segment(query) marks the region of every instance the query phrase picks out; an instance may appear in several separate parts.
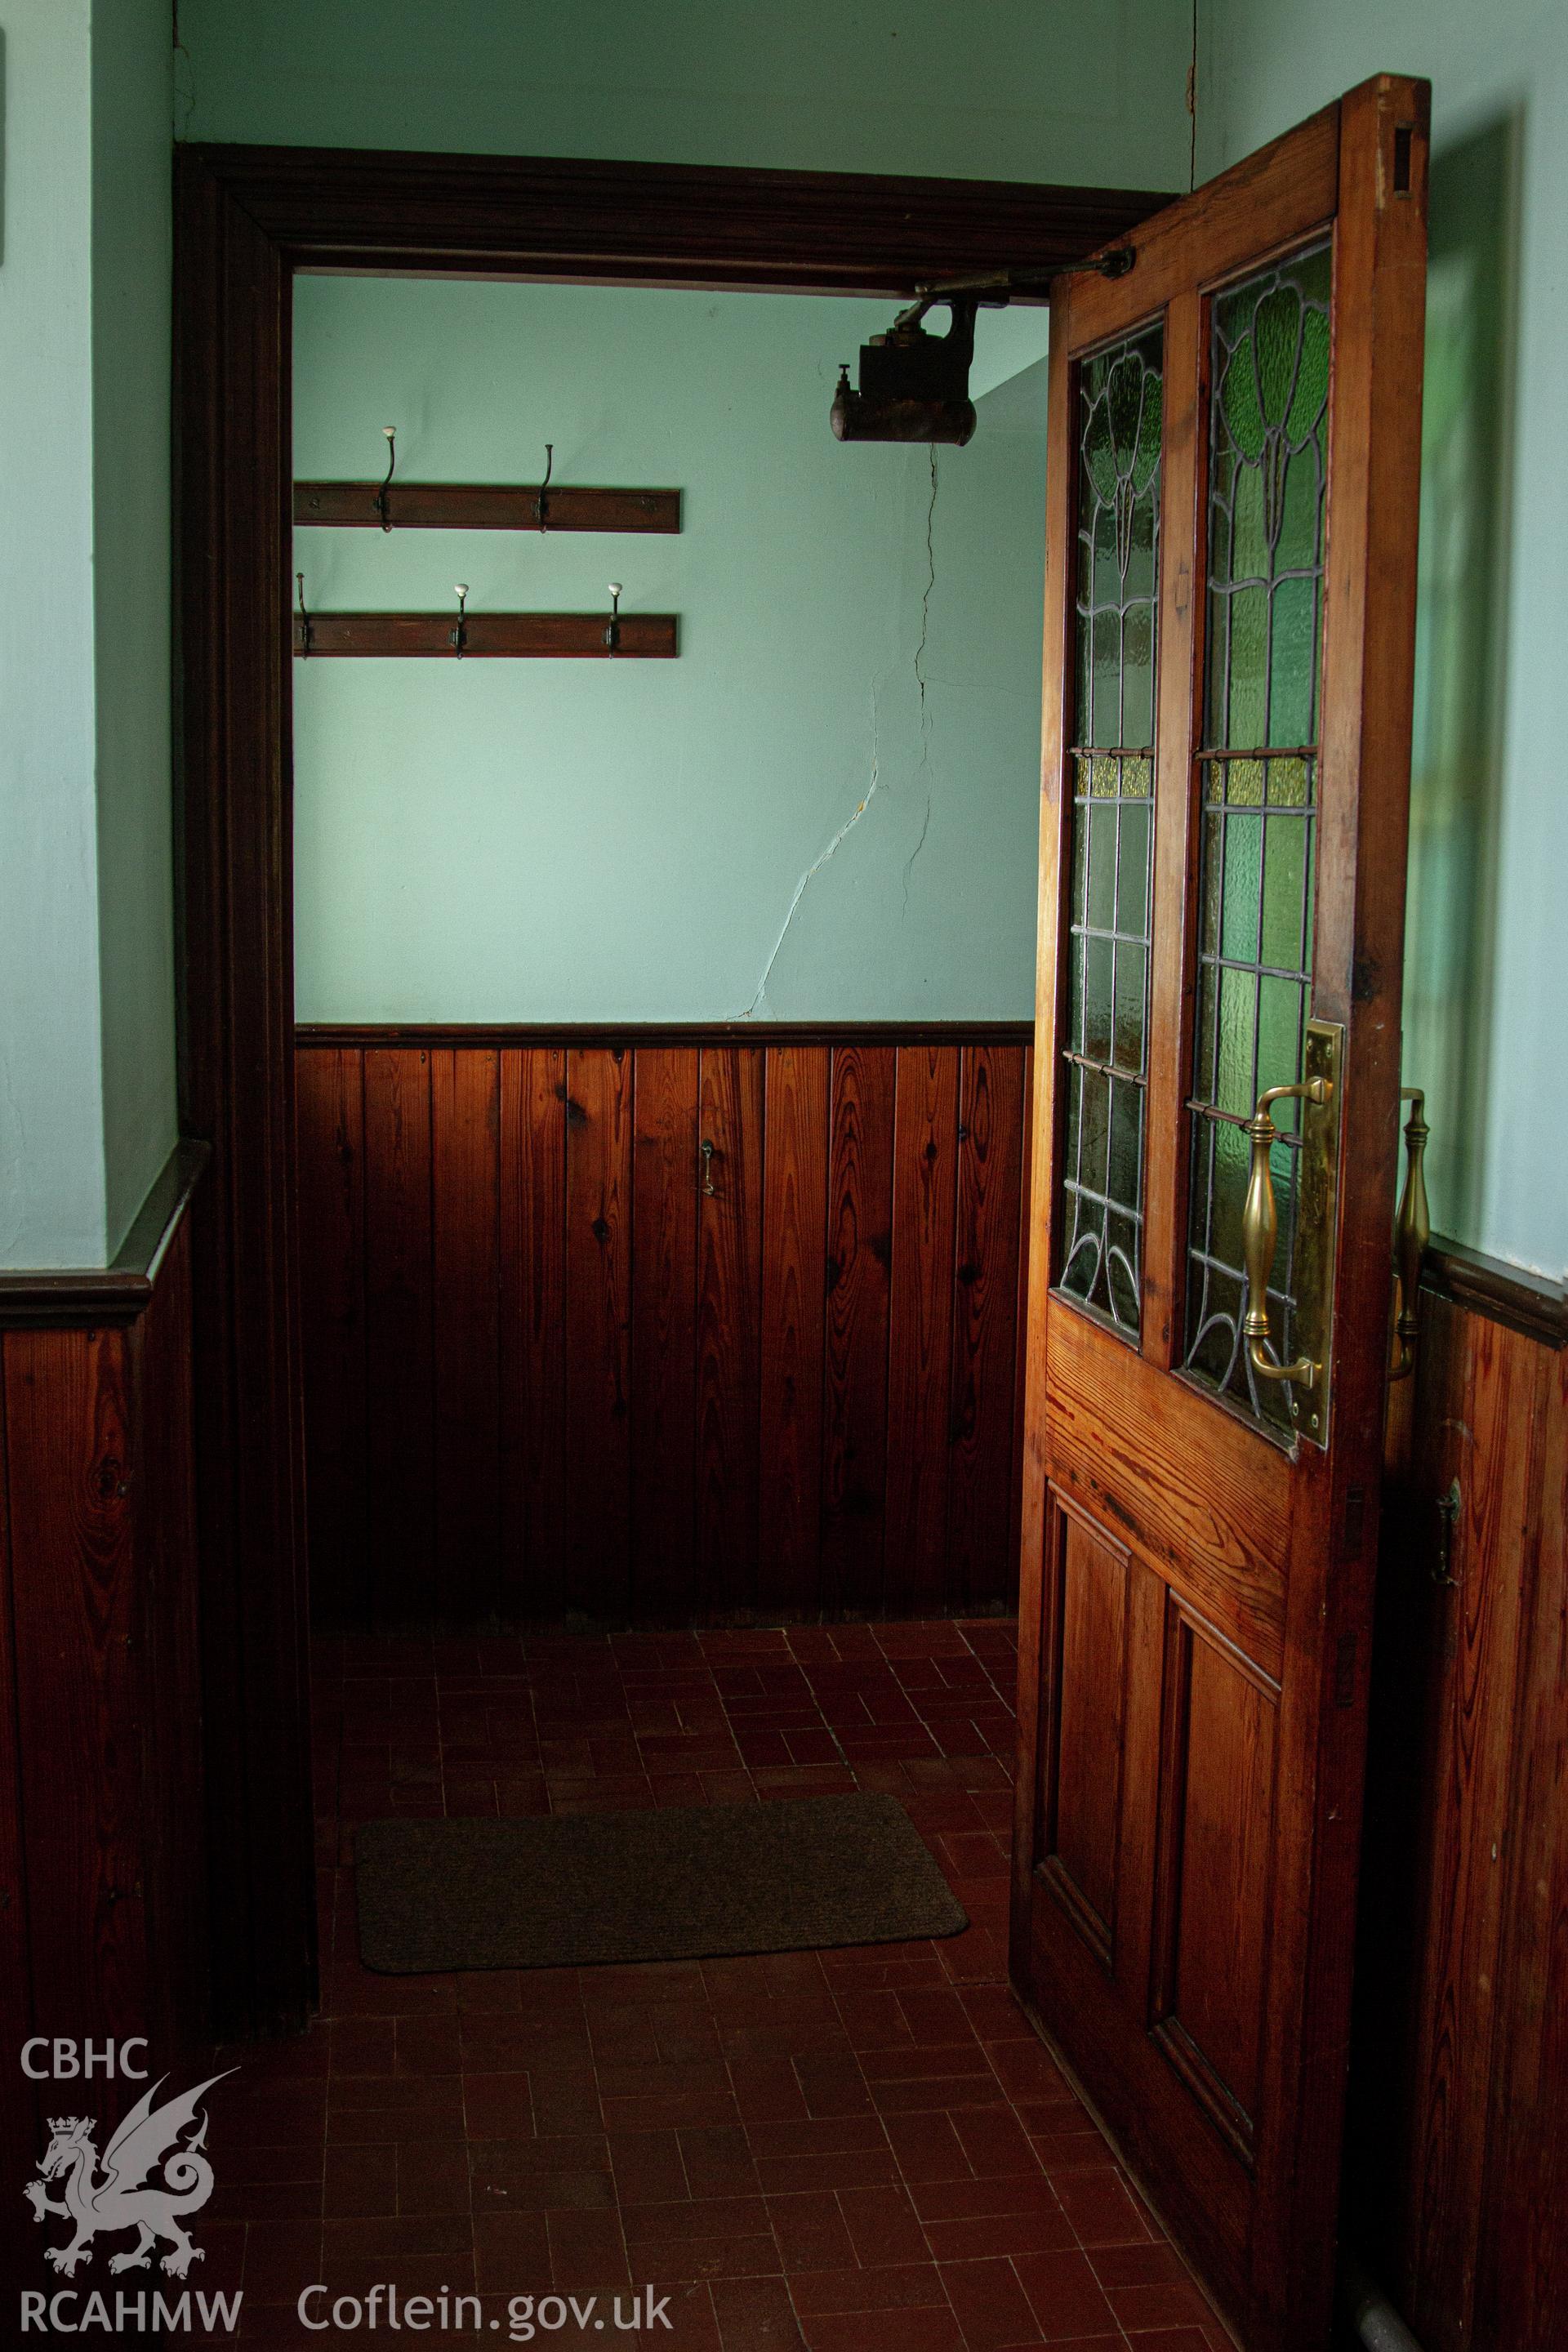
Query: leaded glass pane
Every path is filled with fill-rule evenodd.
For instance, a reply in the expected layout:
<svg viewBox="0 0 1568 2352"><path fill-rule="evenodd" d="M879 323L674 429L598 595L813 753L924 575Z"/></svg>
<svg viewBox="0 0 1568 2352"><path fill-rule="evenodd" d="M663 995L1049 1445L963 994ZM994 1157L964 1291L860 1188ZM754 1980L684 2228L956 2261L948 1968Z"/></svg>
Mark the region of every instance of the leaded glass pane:
<svg viewBox="0 0 1568 2352"><path fill-rule="evenodd" d="M1133 1336L1140 1324L1151 898L1162 396L1162 331L1155 327L1085 362L1078 378L1078 529L1070 938L1066 1032L1061 1287Z"/></svg>
<svg viewBox="0 0 1568 2352"><path fill-rule="evenodd" d="M1199 961L1192 1120L1185 1369L1273 1427L1291 1427L1284 1385L1258 1381L1248 1363L1240 1328L1245 1307L1241 1221L1250 1161L1244 1125L1263 1088L1299 1081L1311 987L1316 760L1323 568L1331 253L1327 244L1263 273L1213 301L1205 748L1199 848ZM1271 1157L1280 1229L1269 1303L1276 1348L1295 1354L1293 1287L1299 1157L1298 1106L1282 1101L1273 1113L1282 1132Z"/></svg>
<svg viewBox="0 0 1568 2352"><path fill-rule="evenodd" d="M1311 745L1316 740L1330 341L1330 247L1325 244L1215 299L1212 306L1212 376L1205 738L1210 746L1243 749Z"/></svg>

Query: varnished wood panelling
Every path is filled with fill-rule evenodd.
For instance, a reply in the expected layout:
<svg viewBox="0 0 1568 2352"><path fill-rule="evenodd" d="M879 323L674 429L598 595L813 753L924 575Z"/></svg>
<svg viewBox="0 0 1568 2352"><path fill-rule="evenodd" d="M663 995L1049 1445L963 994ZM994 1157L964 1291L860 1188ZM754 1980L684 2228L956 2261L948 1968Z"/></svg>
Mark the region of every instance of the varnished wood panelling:
<svg viewBox="0 0 1568 2352"><path fill-rule="evenodd" d="M634 1549L639 1607L647 1612L683 1621L695 1604L694 1515L697 1411L696 1360L698 1209L693 1182L698 1160L699 1055L693 1049L650 1047L635 1056L634 1269L636 1308L633 1322L632 1411Z"/></svg>
<svg viewBox="0 0 1568 2352"><path fill-rule="evenodd" d="M1546 2352L1558 2342L1568 2244L1568 2189L1559 2120L1568 2091L1568 2042L1563 2030L1568 1947L1568 1517L1563 1489L1568 1357L1509 1322L1468 1312L1444 1284L1424 1295L1412 1411L1393 1420L1378 1614L1347 2165L1353 2242L1430 2352L1506 2344L1511 2352Z"/></svg>
<svg viewBox="0 0 1568 2352"><path fill-rule="evenodd" d="M147 2005L156 2049L171 2057L192 2047L204 2027L207 2002L206 1888L200 1654L200 1574L196 1538L193 1412L191 1250L188 1225L182 1220L157 1270L149 1307L129 1334L130 1400L138 1467L132 1480L137 1588L134 1638L146 1693L142 1762L142 1865L151 1968Z"/></svg>
<svg viewBox="0 0 1568 2352"><path fill-rule="evenodd" d="M955 1605L963 1605L985 1585L987 1561L1007 1543L1011 1512L1022 1140L1025 1115L1022 1048L987 1045L964 1048L961 1081L950 1543Z"/></svg>
<svg viewBox="0 0 1568 2352"><path fill-rule="evenodd" d="M144 1917L138 1880L139 1756L142 1701L130 1655L136 1611L132 1573L131 1439L125 1341L117 1333L49 1330L11 1334L5 1343L6 1430L19 1738L27 1790L23 1837L29 1887L53 1884L56 1900L28 1906L36 1987L75 2034L103 2036L134 1996L145 1969Z"/></svg>
<svg viewBox="0 0 1568 2352"><path fill-rule="evenodd" d="M630 1468L630 1345L632 1255L632 1071L626 1051L597 1049L568 1055L567 1127L565 1587L568 1606L585 1612L624 1613L629 1598Z"/></svg>
<svg viewBox="0 0 1568 2352"><path fill-rule="evenodd" d="M566 1054L558 1048L510 1050L502 1054L500 1167L501 1228L500 1298L502 1414L500 1454L501 1477L500 1608L506 1619L549 1618L562 1607L565 1519Z"/></svg>
<svg viewBox="0 0 1568 2352"><path fill-rule="evenodd" d="M893 1183L892 1265L889 1370L889 1456L887 1536L889 1559L901 1563L903 1587L914 1605L940 1608L947 1601L953 1306L957 1202L960 1052L951 1046L902 1047L898 1054Z"/></svg>
<svg viewBox="0 0 1568 2352"><path fill-rule="evenodd" d="M847 1612L881 1607L883 1597L889 1317L896 1050L890 1047L836 1046L832 1057L826 1365L823 1565L827 1605Z"/></svg>
<svg viewBox="0 0 1568 2352"><path fill-rule="evenodd" d="M828 1055L820 1046L772 1046L767 1053L763 1216L759 1606L763 1611L810 1612L818 1604L820 1562L820 1500L828 1135Z"/></svg>
<svg viewBox="0 0 1568 2352"><path fill-rule="evenodd" d="M752 1042L733 1036L565 1047L399 1036L396 1045L300 1047L311 1529L322 1623L546 1620L566 1608L655 1622L884 1608L896 1612L998 1605L1016 1578L1016 1364L1026 1050L1002 1037ZM411 1360L384 1360L400 1331Z"/></svg>
<svg viewBox="0 0 1568 2352"><path fill-rule="evenodd" d="M1548 2352L1568 2307L1568 2135L1561 2126L1568 2101L1568 1350L1538 1351L1542 1475L1534 1510L1534 1569L1521 1626L1515 1709L1517 1741L1508 1814L1509 1855L1498 1969L1507 2008L1506 2030L1498 2036L1472 2342L1504 2342L1522 2352Z"/></svg>
<svg viewBox="0 0 1568 2352"><path fill-rule="evenodd" d="M706 1614L750 1610L753 1601L758 1529L758 1416L762 1264L763 1067L760 1048L725 1046L701 1052L700 1140L712 1147L699 1195L697 1344L698 1430L697 1527L698 1584Z"/></svg>
<svg viewBox="0 0 1568 2352"><path fill-rule="evenodd" d="M0 1341L0 2028L5 2050L18 2053L33 2030L34 1991L27 1934L27 1908L21 1807L21 1761L13 1620L13 1564L10 1542L8 1462L5 1420L4 1341ZM12 2180L27 2179L38 2158L39 2090L32 2082L14 2081L0 2105L0 2157ZM0 2200L0 2257L8 2276L19 2277L31 2223L20 2197L9 2204Z"/></svg>
<svg viewBox="0 0 1568 2352"><path fill-rule="evenodd" d="M435 1538L437 1588L445 1613L464 1623L495 1613L499 1603L500 1369L499 1326L500 1245L500 1055L437 1049L431 1054L432 1206Z"/></svg>
<svg viewBox="0 0 1568 2352"><path fill-rule="evenodd" d="M300 1058L297 1093L301 1290L310 1307L302 1320L306 1456L315 1608L322 1623L363 1622L369 1601L364 1495L366 1489L363 1084L364 1055L357 1052L330 1050Z"/></svg>
<svg viewBox="0 0 1568 2352"><path fill-rule="evenodd" d="M367 1387L367 1544L380 1616L388 1623L406 1623L430 1606L435 1524L433 1386L433 1309L434 1242L431 1201L429 1054L419 1048L372 1052L364 1057L365 1291L368 1379L374 1370L374 1392Z"/></svg>
<svg viewBox="0 0 1568 2352"><path fill-rule="evenodd" d="M9 1328L0 1334L0 2018L13 2080L0 2104L0 2149L20 2180L37 2165L45 2098L20 2074L21 2046L34 2034L98 2044L143 2035L155 2073L182 2066L206 2030L207 1965L203 1765L192 1432L190 1253L183 1194L140 1271L143 1311L110 1327ZM40 2242L18 2197L16 2214L0 2210L0 2259L6 2279L28 2287L48 2284ZM85 2110L110 2126L136 2092L98 2070L80 2084Z"/></svg>

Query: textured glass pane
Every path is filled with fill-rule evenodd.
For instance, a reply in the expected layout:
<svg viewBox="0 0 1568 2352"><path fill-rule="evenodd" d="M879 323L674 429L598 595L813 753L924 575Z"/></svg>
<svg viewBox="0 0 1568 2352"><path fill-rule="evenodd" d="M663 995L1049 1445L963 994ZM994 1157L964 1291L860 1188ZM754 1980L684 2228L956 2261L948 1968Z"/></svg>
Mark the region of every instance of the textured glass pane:
<svg viewBox="0 0 1568 2352"><path fill-rule="evenodd" d="M1089 883L1087 898L1087 926L1101 930L1113 929L1116 898L1116 806L1112 802L1092 806L1086 812L1087 823L1084 828L1089 839Z"/></svg>
<svg viewBox="0 0 1568 2352"><path fill-rule="evenodd" d="M1125 1080L1112 1081L1109 1182L1107 1188L1110 1199L1122 1209L1136 1213L1139 1199L1142 1160L1143 1089Z"/></svg>
<svg viewBox="0 0 1568 2352"><path fill-rule="evenodd" d="M1301 759L1276 759L1267 762L1267 798L1270 808L1305 809L1310 805L1312 795L1312 779L1309 761Z"/></svg>
<svg viewBox="0 0 1568 2352"><path fill-rule="evenodd" d="M1118 941L1115 951L1114 1064L1119 1070L1141 1073L1145 1026L1144 997L1147 953L1142 941Z"/></svg>
<svg viewBox="0 0 1568 2352"><path fill-rule="evenodd" d="M1146 931L1148 916L1151 809L1147 803L1129 803L1121 811L1120 848L1116 886L1116 929L1123 937L1141 936Z"/></svg>
<svg viewBox="0 0 1568 2352"><path fill-rule="evenodd" d="M1218 1022L1219 966L1206 957L1200 965L1196 1031L1197 1066L1196 1097L1203 1102L1213 1102L1215 1094Z"/></svg>
<svg viewBox="0 0 1568 2352"><path fill-rule="evenodd" d="M1241 1338L1244 1295L1240 1223L1250 1164L1245 1122L1263 1087L1299 1082L1310 999L1315 840L1315 753L1321 661L1330 339L1331 248L1326 243L1213 299L1205 667L1205 766L1199 843L1199 964L1192 1095L1185 1367L1254 1416L1282 1431L1291 1426L1284 1384L1258 1381ZM1273 1112L1281 1135L1271 1154L1280 1228L1269 1300L1274 1346L1282 1358L1291 1349L1299 1118L1295 1103L1280 1102Z"/></svg>
<svg viewBox="0 0 1568 2352"><path fill-rule="evenodd" d="M1065 1150L1059 1218L1062 1287L1131 1334L1139 1330L1145 1077L1146 1074L1162 427L1162 332L1156 327L1083 362L1078 373L1076 632L1070 941L1068 977Z"/></svg>
<svg viewBox="0 0 1568 2352"><path fill-rule="evenodd" d="M1107 1223L1107 1283L1111 1314L1122 1327L1136 1329L1139 1318L1138 1268L1140 1236L1139 1221L1116 1210L1109 1213Z"/></svg>
<svg viewBox="0 0 1568 2352"><path fill-rule="evenodd" d="M1205 1244L1189 1252L1186 1369L1229 1397L1234 1403L1283 1433L1290 1430L1289 1406L1283 1384L1258 1380L1248 1360L1240 1328L1246 1303L1242 1274L1241 1218L1249 1172L1248 1140L1240 1126L1196 1119L1193 1124L1194 1167L1190 1201L1195 1224L1200 1221ZM1281 1232L1275 1282L1269 1291L1270 1318L1278 1350L1289 1349L1291 1338L1290 1301L1278 1283L1294 1244L1295 1197L1293 1148L1281 1140L1270 1156Z"/></svg>
<svg viewBox="0 0 1568 2352"><path fill-rule="evenodd" d="M1300 982L1265 975L1259 984L1258 1090L1295 1083L1301 1066L1303 992ZM1277 1127L1294 1128L1298 1104L1292 1099L1280 1102L1272 1112Z"/></svg>
<svg viewBox="0 0 1568 2352"><path fill-rule="evenodd" d="M1253 1081L1257 980L1252 971L1226 967L1219 972L1219 1017L1217 1107L1239 1118L1250 1115L1257 1096Z"/></svg>
<svg viewBox="0 0 1568 2352"><path fill-rule="evenodd" d="M1111 1058L1111 1020L1114 966L1114 942L1110 937L1091 935L1085 940L1085 967L1081 1049L1087 1057L1100 1064L1109 1064Z"/></svg>
<svg viewBox="0 0 1568 2352"><path fill-rule="evenodd" d="M1223 905L1221 950L1226 958L1253 962L1257 961L1261 885L1262 815L1245 810L1234 810L1226 816L1223 854Z"/></svg>
<svg viewBox="0 0 1568 2352"><path fill-rule="evenodd" d="M1211 808L1205 812L1201 837L1200 949L1205 957L1218 954L1222 869L1221 848L1222 817ZM1223 776L1223 769L1209 772Z"/></svg>
<svg viewBox="0 0 1568 2352"><path fill-rule="evenodd" d="M1283 811L1271 811L1267 823L1263 897L1262 962L1267 966L1293 971L1300 970L1304 945L1302 932L1306 901L1307 819Z"/></svg>

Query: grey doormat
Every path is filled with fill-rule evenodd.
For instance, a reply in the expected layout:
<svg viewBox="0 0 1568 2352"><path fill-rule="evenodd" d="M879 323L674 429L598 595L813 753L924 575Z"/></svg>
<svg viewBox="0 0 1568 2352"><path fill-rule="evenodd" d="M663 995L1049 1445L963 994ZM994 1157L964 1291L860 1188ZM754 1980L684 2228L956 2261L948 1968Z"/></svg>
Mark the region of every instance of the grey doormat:
<svg viewBox="0 0 1568 2352"><path fill-rule="evenodd" d="M378 1820L356 1831L356 1880L361 1958L370 1969L391 1973L581 1966L721 1956L943 1937L964 1929L968 1919L900 1802L886 1794L850 1794L755 1803L522 1818Z"/></svg>

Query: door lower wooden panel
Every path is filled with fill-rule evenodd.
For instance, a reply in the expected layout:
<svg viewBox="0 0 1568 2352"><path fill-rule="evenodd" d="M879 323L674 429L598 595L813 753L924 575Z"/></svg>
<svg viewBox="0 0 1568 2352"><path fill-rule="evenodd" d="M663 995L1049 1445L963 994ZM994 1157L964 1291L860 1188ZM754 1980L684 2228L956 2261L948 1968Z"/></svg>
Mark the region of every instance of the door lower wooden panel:
<svg viewBox="0 0 1568 2352"><path fill-rule="evenodd" d="M332 1626L520 1622L560 1614L647 1622L984 1609L1010 1603L1016 1589L1016 1398L1028 1052L1016 1025L967 1030L846 1029L760 1040L756 1033L304 1032L296 1046L309 1517L317 1622Z"/></svg>
<svg viewBox="0 0 1568 2352"><path fill-rule="evenodd" d="M1152 2029L1170 2062L1239 2153L1251 2158L1260 2073L1260 2042L1268 1945L1268 1906L1278 1723L1279 1689L1172 1594L1167 1601L1163 1664L1164 1723L1159 1796Z"/></svg>
<svg viewBox="0 0 1568 2352"><path fill-rule="evenodd" d="M1055 1661L1045 1743L1042 1870L1056 1895L1108 1970L1112 1967L1121 1814L1122 1740L1128 1645L1129 1559L1125 1549L1108 1541L1057 1496L1049 1602L1055 1619L1051 1652Z"/></svg>

